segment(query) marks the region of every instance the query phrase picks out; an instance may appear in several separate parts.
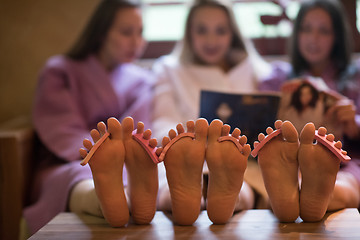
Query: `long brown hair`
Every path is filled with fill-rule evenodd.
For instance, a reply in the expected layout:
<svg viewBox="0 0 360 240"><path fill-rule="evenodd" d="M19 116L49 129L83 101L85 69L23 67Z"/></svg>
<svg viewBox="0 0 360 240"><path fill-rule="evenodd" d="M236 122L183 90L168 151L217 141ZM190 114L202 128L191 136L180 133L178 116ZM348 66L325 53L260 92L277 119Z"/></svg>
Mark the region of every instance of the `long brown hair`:
<svg viewBox="0 0 360 240"><path fill-rule="evenodd" d="M236 64L248 55L246 43L243 37L240 32L233 13L231 3L230 1L222 0L194 0L194 1L189 10L187 18L185 24L185 32L182 41L178 43L175 49L174 53L179 55L181 63L191 63L195 62L196 58L192 49L191 44L191 23L194 15L196 11L200 8L208 6L220 8L220 9L224 10L229 19L230 25L231 30L233 34L233 37L227 61L230 66L232 66ZM233 53L238 53L235 60L231 58Z"/></svg>
<svg viewBox="0 0 360 240"><path fill-rule="evenodd" d="M113 23L117 12L121 9L126 8L140 8L140 2L136 0L102 0L98 6L95 10L92 16L89 20L86 26L75 43L65 55L75 60L81 60L85 58L90 54L97 53L100 49L103 43L104 39Z"/></svg>
<svg viewBox="0 0 360 240"><path fill-rule="evenodd" d="M291 62L294 70L294 74L297 75L301 74L302 71L308 70L310 66L308 64L301 54L298 47L298 37L301 27L302 22L307 12L311 10L316 8L320 8L327 12L331 19L334 32L335 39L333 47L330 56L336 67L337 73L339 76L347 68L350 62L351 56L351 36L346 19L345 13L340 1L332 0L312 0L310 1L306 1L302 3L296 19L294 23L293 33L290 44L290 48Z"/></svg>

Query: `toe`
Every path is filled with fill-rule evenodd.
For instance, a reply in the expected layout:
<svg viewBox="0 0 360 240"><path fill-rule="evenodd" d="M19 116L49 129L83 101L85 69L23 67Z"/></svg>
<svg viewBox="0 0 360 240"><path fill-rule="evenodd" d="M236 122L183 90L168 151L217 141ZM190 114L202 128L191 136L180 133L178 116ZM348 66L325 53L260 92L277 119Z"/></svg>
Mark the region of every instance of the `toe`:
<svg viewBox="0 0 360 240"><path fill-rule="evenodd" d="M132 133L134 129L134 123L133 118L129 117L127 117L123 119L122 124L123 135L123 139L126 140L132 139Z"/></svg>
<svg viewBox="0 0 360 240"><path fill-rule="evenodd" d="M266 131L267 135L269 135L274 131L271 127L267 127Z"/></svg>
<svg viewBox="0 0 360 240"><path fill-rule="evenodd" d="M315 136L315 127L313 123L307 123L302 130L300 136L300 143L305 144L312 144Z"/></svg>
<svg viewBox="0 0 360 240"><path fill-rule="evenodd" d="M242 131L238 128L235 128L232 133L232 136L237 139L239 139L241 132Z"/></svg>
<svg viewBox="0 0 360 240"><path fill-rule="evenodd" d="M170 138L170 139L174 139L177 135L175 130L173 129L171 129L168 134Z"/></svg>
<svg viewBox="0 0 360 240"><path fill-rule="evenodd" d="M230 125L226 124L225 123L222 127L221 136L228 136L230 132L231 128Z"/></svg>
<svg viewBox="0 0 360 240"><path fill-rule="evenodd" d="M342 147L342 145L341 141L337 141L334 145L336 148L341 149Z"/></svg>
<svg viewBox="0 0 360 240"><path fill-rule="evenodd" d="M92 146L93 146L90 140L86 139L83 140L83 145L86 149L91 150Z"/></svg>
<svg viewBox="0 0 360 240"><path fill-rule="evenodd" d="M100 133L97 131L99 130L93 129L90 131L90 134L95 144L100 138Z"/></svg>
<svg viewBox="0 0 360 240"><path fill-rule="evenodd" d="M151 131L152 130L148 129L143 133L143 139L148 140L150 140L151 136Z"/></svg>
<svg viewBox="0 0 360 240"><path fill-rule="evenodd" d="M216 119L211 122L209 127L208 130L208 141L211 142L216 142L219 137L221 136L223 124L221 120Z"/></svg>
<svg viewBox="0 0 360 240"><path fill-rule="evenodd" d="M274 125L276 129L280 129L283 123L281 120L276 120L274 124Z"/></svg>
<svg viewBox="0 0 360 240"><path fill-rule="evenodd" d="M247 157L249 156L251 152L251 148L249 144L245 144L242 150L243 155Z"/></svg>
<svg viewBox="0 0 360 240"><path fill-rule="evenodd" d="M98 123L97 126L98 129L101 135L104 135L105 134L107 130L106 131L106 126L104 122L103 123L102 121Z"/></svg>
<svg viewBox="0 0 360 240"><path fill-rule="evenodd" d="M169 137L165 137L167 136L163 137L162 142L162 147L165 147L168 143L169 145L170 140Z"/></svg>
<svg viewBox="0 0 360 240"><path fill-rule="evenodd" d="M144 123L142 122L138 122L137 125L137 129L136 127L137 131L137 132L135 133L140 134L144 132Z"/></svg>
<svg viewBox="0 0 360 240"><path fill-rule="evenodd" d="M178 134L179 135L185 132L185 130L182 124L178 124L176 127Z"/></svg>
<svg viewBox="0 0 360 240"><path fill-rule="evenodd" d="M201 141L201 142L205 142L207 139L208 131L208 127L209 129L208 123L206 119L201 118L197 120L196 120L194 129L195 135L195 139Z"/></svg>
<svg viewBox="0 0 360 240"><path fill-rule="evenodd" d="M186 123L187 128L187 132L192 133L196 132L195 131L195 122L191 120Z"/></svg>
<svg viewBox="0 0 360 240"><path fill-rule="evenodd" d="M296 129L293 124L289 121L284 121L281 127L282 133L282 134L285 140L289 142L298 142L298 133ZM314 128L313 133L315 130ZM314 137L313 135L312 138Z"/></svg>
<svg viewBox="0 0 360 240"><path fill-rule="evenodd" d="M326 139L331 142L333 142L335 140L335 136L332 134L330 134L326 136Z"/></svg>
<svg viewBox="0 0 360 240"><path fill-rule="evenodd" d="M82 148L80 148L79 151L81 158L85 158L86 157L88 153L86 149Z"/></svg>
<svg viewBox="0 0 360 240"><path fill-rule="evenodd" d="M262 133L261 132L258 136L258 141L260 142L265 139L265 135Z"/></svg>
<svg viewBox="0 0 360 240"><path fill-rule="evenodd" d="M149 145L151 148L155 148L157 145L157 140L154 138L149 140Z"/></svg>
<svg viewBox="0 0 360 240"><path fill-rule="evenodd" d="M107 122L108 126L108 130L111 135L111 138L114 139L122 139L122 127L119 121L115 118L109 118Z"/></svg>
<svg viewBox="0 0 360 240"><path fill-rule="evenodd" d="M320 127L318 130L318 134L321 136L325 136L327 132L327 129L324 127Z"/></svg>

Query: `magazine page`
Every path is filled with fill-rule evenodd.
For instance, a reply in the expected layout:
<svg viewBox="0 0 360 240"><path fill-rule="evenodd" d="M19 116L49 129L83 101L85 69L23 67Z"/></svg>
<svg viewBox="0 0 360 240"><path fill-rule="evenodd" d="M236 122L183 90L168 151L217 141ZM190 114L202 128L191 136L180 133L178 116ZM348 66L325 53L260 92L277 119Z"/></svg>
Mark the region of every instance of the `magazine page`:
<svg viewBox="0 0 360 240"><path fill-rule="evenodd" d="M316 128L323 126L327 128L328 132L332 132L338 140L342 135L341 130L336 124L334 112L331 110L338 100L342 98L343 96L328 88L324 81L320 78L307 77L305 78L299 78L288 81L284 83L281 90L282 94L278 115L278 118L282 120L288 120L292 122L298 131L300 133L304 125L309 122L313 122Z"/></svg>
<svg viewBox="0 0 360 240"><path fill-rule="evenodd" d="M258 134L265 131L267 127L272 126L272 128L277 117L277 113L280 101L280 94L272 93L241 94L228 93L209 91L201 91L200 110L200 117L206 118L210 122L214 119L219 119L230 125L232 130L237 126L241 131L241 135L246 135L248 139L248 142L251 146L257 138Z"/></svg>

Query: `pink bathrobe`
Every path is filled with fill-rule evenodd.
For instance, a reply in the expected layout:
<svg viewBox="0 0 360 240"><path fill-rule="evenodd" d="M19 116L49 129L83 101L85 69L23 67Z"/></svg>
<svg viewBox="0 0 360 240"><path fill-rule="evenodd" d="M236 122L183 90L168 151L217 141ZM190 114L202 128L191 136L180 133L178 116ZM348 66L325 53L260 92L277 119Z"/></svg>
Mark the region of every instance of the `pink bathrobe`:
<svg viewBox="0 0 360 240"><path fill-rule="evenodd" d="M75 61L62 56L56 56L49 59L41 72L36 92L33 113L33 124L42 146L37 155L36 162L36 172L33 181L33 188L31 192L32 204L23 211L31 232L35 232L60 212L67 210L67 203L71 189L79 181L92 178L89 166L81 167L79 149L82 145L83 139L87 138L91 139L89 132L94 128L99 121L105 121L110 117L115 117L121 120L127 116L132 116L135 122L140 121L145 122L145 128L150 128L150 116L152 101L152 95L153 77L149 72L132 64L124 64L116 68L110 73L105 70L94 56L90 56L83 61ZM126 173L124 173L124 182L126 185Z"/></svg>

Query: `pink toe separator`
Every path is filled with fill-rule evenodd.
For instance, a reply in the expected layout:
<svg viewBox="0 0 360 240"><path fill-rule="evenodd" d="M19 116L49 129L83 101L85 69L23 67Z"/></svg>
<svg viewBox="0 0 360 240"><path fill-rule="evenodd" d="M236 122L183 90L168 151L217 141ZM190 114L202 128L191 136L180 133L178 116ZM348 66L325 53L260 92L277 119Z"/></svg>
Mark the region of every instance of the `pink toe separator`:
<svg viewBox="0 0 360 240"><path fill-rule="evenodd" d="M332 141L328 141L326 138L326 136L321 136L319 135L317 129L315 132L315 139L326 147L336 155L341 161L346 162L350 161L352 159L346 154L342 153L342 149L339 149L335 147L335 143L337 142Z"/></svg>
<svg viewBox="0 0 360 240"><path fill-rule="evenodd" d="M149 145L149 140L144 139L143 137L143 133L137 134L137 130L134 130L132 134L133 139L137 141L146 151L147 152L154 163L159 163L158 157L155 152L157 148L151 148ZM110 135L107 131L94 145L89 152L86 157L82 160L80 164L83 166L85 166L89 161L96 151L101 145L109 136Z"/></svg>
<svg viewBox="0 0 360 240"><path fill-rule="evenodd" d="M270 134L265 137L262 141L258 143L256 147L255 147L251 153L252 156L255 157L257 156L259 150L268 142L273 138L279 135L280 133L281 135L281 129L278 129L274 131Z"/></svg>
<svg viewBox="0 0 360 240"><path fill-rule="evenodd" d="M342 149L339 149L335 147L335 143L333 140L332 142L327 140L325 135L324 137L319 135L317 129L315 132L315 137L313 138L326 147L338 157L341 161L346 162L350 161L352 159L347 155L343 153L342 154ZM277 129L270 134L266 136L264 140L263 140L259 143L258 144L251 153L252 156L255 157L257 156L259 150L268 142L273 138L277 136L281 133L281 129Z"/></svg>
<svg viewBox="0 0 360 240"><path fill-rule="evenodd" d="M160 162L159 159L159 158L156 154L157 147L153 148L149 145L149 140L144 139L143 137L143 133L137 133L136 134L137 130L134 130L132 135L133 139L137 141L146 151L154 163L156 164Z"/></svg>
<svg viewBox="0 0 360 240"><path fill-rule="evenodd" d="M241 145L234 137L230 136L223 136L219 138L218 141L218 142L229 141L233 142L237 148L238 148L241 153L243 148Z"/></svg>
<svg viewBox="0 0 360 240"><path fill-rule="evenodd" d="M193 139L195 138L195 134L193 133L182 133L180 134L171 140L164 148L161 153L159 157L159 162L162 162L164 160L166 153L170 148L173 144L182 138L187 137L191 137Z"/></svg>
<svg viewBox="0 0 360 240"><path fill-rule="evenodd" d="M87 155L81 162L80 164L83 166L85 166L89 161L93 155L103 142L108 138L110 134L107 131L93 146Z"/></svg>

